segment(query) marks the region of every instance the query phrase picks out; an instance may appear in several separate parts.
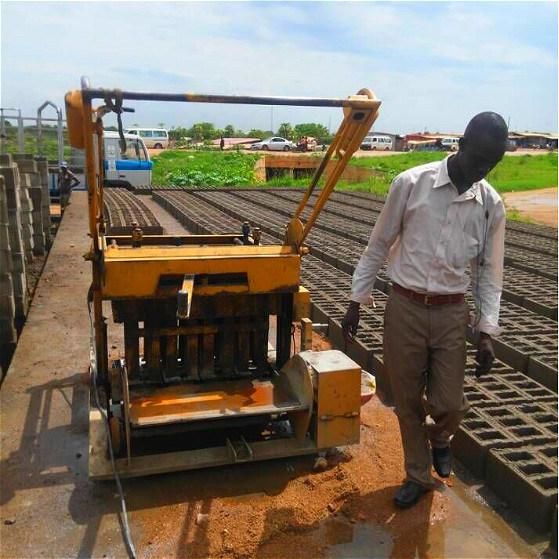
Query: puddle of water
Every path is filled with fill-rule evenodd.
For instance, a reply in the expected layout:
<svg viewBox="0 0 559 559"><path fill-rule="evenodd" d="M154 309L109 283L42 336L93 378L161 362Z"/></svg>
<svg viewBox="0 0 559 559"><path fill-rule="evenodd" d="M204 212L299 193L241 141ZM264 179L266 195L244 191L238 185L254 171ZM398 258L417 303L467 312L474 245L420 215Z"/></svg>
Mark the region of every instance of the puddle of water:
<svg viewBox="0 0 559 559"><path fill-rule="evenodd" d="M522 557L538 557L545 544L545 538L539 538L541 541L534 545L527 544L502 517L484 502L483 498L476 493L474 488L470 488L455 477L453 479L453 487L446 490L445 494L449 499L454 512L452 521L443 521L443 525L446 556L451 557L461 556L475 558L492 557L499 558Z"/></svg>
<svg viewBox="0 0 559 559"><path fill-rule="evenodd" d="M379 559L390 559L393 546L392 538L387 531L376 525L365 523L359 523L353 524L335 519L327 519L318 529L317 537L329 545L325 557L331 559L354 559L363 557Z"/></svg>
<svg viewBox="0 0 559 559"><path fill-rule="evenodd" d="M327 545L325 557L329 559L403 558L438 559L444 558L493 559L509 559L513 557L538 558L546 545L545 538L532 545L525 542L476 492L454 477L453 486L446 489L445 496L450 502L450 512L441 519L432 509L430 517L423 520L411 515L397 527L366 522L352 524L345 519L329 518L322 522L312 536ZM411 513L394 511L395 515Z"/></svg>

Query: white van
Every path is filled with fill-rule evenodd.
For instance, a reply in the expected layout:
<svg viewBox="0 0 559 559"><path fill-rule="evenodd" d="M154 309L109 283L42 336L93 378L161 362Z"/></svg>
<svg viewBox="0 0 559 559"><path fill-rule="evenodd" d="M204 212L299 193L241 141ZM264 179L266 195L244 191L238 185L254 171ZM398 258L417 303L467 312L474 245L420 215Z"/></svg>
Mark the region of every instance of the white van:
<svg viewBox="0 0 559 559"><path fill-rule="evenodd" d="M390 136L374 135L365 137L361 145L361 149L366 150L393 150L393 140Z"/></svg>
<svg viewBox="0 0 559 559"><path fill-rule="evenodd" d="M151 187L152 173L153 162L150 159L144 143L141 138L136 135L124 133L124 137L126 141L126 151L122 154L119 142L120 138L118 132L110 131L104 131L104 160L105 180L107 186L134 187Z"/></svg>
<svg viewBox="0 0 559 559"><path fill-rule="evenodd" d="M144 142L144 143L147 148L165 149L169 146L169 138L167 129L155 128L131 128L126 130L126 133L140 136Z"/></svg>
<svg viewBox="0 0 559 559"><path fill-rule="evenodd" d="M443 148L447 151L457 151L459 147L459 138L455 137L446 137L441 140L441 144Z"/></svg>

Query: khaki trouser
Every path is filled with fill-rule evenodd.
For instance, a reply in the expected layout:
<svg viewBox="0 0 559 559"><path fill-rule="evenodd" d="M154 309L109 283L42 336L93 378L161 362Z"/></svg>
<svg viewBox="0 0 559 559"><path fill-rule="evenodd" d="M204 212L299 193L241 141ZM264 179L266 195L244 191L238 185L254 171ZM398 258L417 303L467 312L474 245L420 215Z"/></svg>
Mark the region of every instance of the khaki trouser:
<svg viewBox="0 0 559 559"><path fill-rule="evenodd" d="M466 303L428 306L412 300L392 290L386 305L384 321L384 366L390 379L401 432L407 478L427 487L433 487L434 481L431 475L432 460L430 447L447 447L469 407L463 391L466 356L466 330L468 322L468 311Z"/></svg>

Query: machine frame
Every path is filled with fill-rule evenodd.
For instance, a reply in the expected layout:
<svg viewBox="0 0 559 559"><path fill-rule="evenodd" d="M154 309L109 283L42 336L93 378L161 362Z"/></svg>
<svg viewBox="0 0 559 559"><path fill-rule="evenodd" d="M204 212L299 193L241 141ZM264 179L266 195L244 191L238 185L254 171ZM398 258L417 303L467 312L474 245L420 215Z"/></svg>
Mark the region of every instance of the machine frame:
<svg viewBox="0 0 559 559"><path fill-rule="evenodd" d="M301 257L309 251L304 242L346 165L376 120L380 103L367 88L346 99L230 96L136 92L91 88L84 77L81 88L65 95L70 144L85 151L91 249L85 257L92 262L92 282L89 297L93 312L95 387L104 389L106 410L111 422L111 443L117 451L124 444L123 454L115 460L120 475L133 476L309 453L359 441L360 368L340 352L304 352L295 358L291 357L291 331L294 320L303 320L308 331L310 308L310 295L300 284ZM103 214L104 161L102 116L115 111L122 132L121 113L132 110L122 106L124 101L150 101L334 107L343 108L344 118L291 221L287 224L284 244L260 246L258 236L248 229L240 234L165 236L145 236L136 229L128 236L107 235ZM224 445L172 452L133 455L131 432L139 435L146 424L157 433L190 427L200 420L213 429L217 421L239 423L258 415L289 418L294 436L248 443L242 435L235 439L227 437ZM90 410L90 478L107 478L113 476L104 441L101 410ZM125 359L109 358L106 319L103 315L103 301L111 301L115 321L124 323ZM261 378L268 342L269 315L277 316L276 361L269 378ZM301 216L331 159L336 159L305 222ZM238 371L248 366L254 374L245 379ZM176 383L177 362L184 382ZM268 393L258 408L258 392ZM105 104L93 109L93 100L102 100ZM208 403L213 399L221 401L217 408ZM176 318L169 305L176 301ZM165 311L166 321L156 317ZM140 354L142 338L144 355Z"/></svg>

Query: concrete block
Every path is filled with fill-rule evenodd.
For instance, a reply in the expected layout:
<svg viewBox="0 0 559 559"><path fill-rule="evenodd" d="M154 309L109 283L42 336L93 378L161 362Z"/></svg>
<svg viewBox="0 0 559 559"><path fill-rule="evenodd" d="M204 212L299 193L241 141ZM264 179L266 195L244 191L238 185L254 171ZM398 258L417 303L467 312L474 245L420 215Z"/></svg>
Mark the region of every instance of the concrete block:
<svg viewBox="0 0 559 559"><path fill-rule="evenodd" d="M480 479L484 479L488 453L491 449L500 448L514 448L520 446L521 442L508 435L494 425L485 417L479 416L476 418L464 419L459 429L452 440L451 446L453 451L458 459L475 475Z"/></svg>
<svg viewBox="0 0 559 559"><path fill-rule="evenodd" d="M548 531L557 502L557 468L553 469L550 465L539 458L538 453L528 446L512 450L491 450L487 462L487 483L499 496L511 504L514 508L533 529L540 533Z"/></svg>

